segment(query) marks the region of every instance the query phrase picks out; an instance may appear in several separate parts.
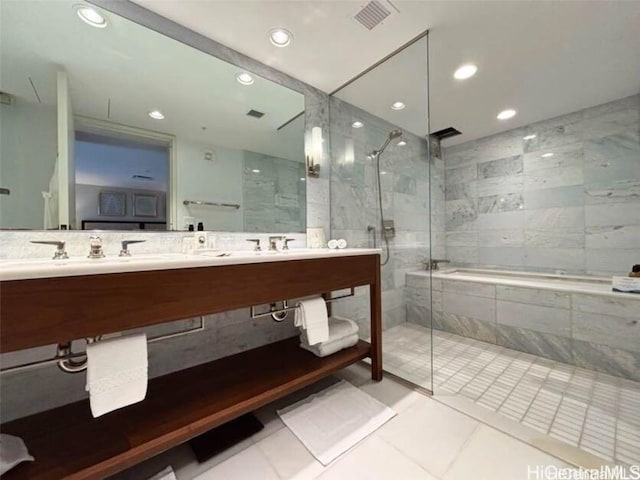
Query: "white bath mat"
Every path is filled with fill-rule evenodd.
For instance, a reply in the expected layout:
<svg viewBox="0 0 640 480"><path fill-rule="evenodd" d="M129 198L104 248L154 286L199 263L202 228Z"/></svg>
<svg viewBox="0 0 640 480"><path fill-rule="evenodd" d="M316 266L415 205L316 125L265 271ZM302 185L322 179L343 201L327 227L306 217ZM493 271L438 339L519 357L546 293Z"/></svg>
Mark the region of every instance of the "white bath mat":
<svg viewBox="0 0 640 480"><path fill-rule="evenodd" d="M315 457L325 466L380 427L396 415L394 411L344 380L335 385L277 412L286 425Z"/></svg>

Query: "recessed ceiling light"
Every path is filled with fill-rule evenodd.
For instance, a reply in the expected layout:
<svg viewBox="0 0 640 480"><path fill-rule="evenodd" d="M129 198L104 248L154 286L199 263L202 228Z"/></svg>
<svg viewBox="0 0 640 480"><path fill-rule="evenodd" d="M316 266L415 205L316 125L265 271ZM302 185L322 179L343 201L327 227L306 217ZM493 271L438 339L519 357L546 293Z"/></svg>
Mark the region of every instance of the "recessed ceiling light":
<svg viewBox="0 0 640 480"><path fill-rule="evenodd" d="M301 176L300 181L306 181L306 180L303 176L302 178Z"/></svg>
<svg viewBox="0 0 640 480"><path fill-rule="evenodd" d="M352 127L355 128L361 128L365 125L361 122L359 121L355 121L352 123Z"/></svg>
<svg viewBox="0 0 640 480"><path fill-rule="evenodd" d="M536 138L538 136L535 134L532 134L528 135L522 138L525 140L531 140Z"/></svg>
<svg viewBox="0 0 640 480"><path fill-rule="evenodd" d="M403 140L400 140L397 144L397 146L406 146L407 144L407 142Z"/></svg>
<svg viewBox="0 0 640 480"><path fill-rule="evenodd" d="M237 81L242 84L245 85L250 85L254 83L254 79L253 76L246 72L243 72L237 76Z"/></svg>
<svg viewBox="0 0 640 480"><path fill-rule="evenodd" d="M79 18L86 23L91 26L98 28L105 28L107 25L107 21L105 17L95 9L89 6L85 5L75 5L74 8Z"/></svg>
<svg viewBox="0 0 640 480"><path fill-rule="evenodd" d="M470 78L475 75L478 69L477 65L471 64L466 64L461 66L455 71L454 76L455 79L462 80Z"/></svg>
<svg viewBox="0 0 640 480"><path fill-rule="evenodd" d="M159 120L163 120L165 117L163 113L158 110L153 110L148 113L149 117L150 117L153 119Z"/></svg>
<svg viewBox="0 0 640 480"><path fill-rule="evenodd" d="M553 156L555 154L551 152L548 152L541 155L542 158L548 158Z"/></svg>
<svg viewBox="0 0 640 480"><path fill-rule="evenodd" d="M260 173L260 170L258 169L252 169L252 172L255 173Z"/></svg>
<svg viewBox="0 0 640 480"><path fill-rule="evenodd" d="M387 171L381 171L380 174L382 175L386 175L387 173Z"/></svg>
<svg viewBox="0 0 640 480"><path fill-rule="evenodd" d="M281 28L274 28L269 33L269 37L270 41L274 46L281 47L286 47L291 43L293 39L293 35L288 30Z"/></svg>
<svg viewBox="0 0 640 480"><path fill-rule="evenodd" d="M401 110L405 108L406 107L405 103L404 103L400 101L396 101L398 102L394 102L391 107L394 110Z"/></svg>
<svg viewBox="0 0 640 480"><path fill-rule="evenodd" d="M502 111L497 115L497 119L502 120L510 119L511 118L515 116L517 112L515 110L511 109L507 109Z"/></svg>

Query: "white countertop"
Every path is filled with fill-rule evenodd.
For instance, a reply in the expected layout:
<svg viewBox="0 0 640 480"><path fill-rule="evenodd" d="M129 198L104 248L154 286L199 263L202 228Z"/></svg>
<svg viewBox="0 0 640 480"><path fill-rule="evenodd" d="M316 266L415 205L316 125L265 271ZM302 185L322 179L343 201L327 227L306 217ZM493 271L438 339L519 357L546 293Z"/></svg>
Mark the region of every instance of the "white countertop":
<svg viewBox="0 0 640 480"><path fill-rule="evenodd" d="M0 281L103 274L174 269L206 267L296 260L380 254L382 249L349 248L345 249L325 249L294 249L284 252L231 251L229 256L218 257L223 251L210 251L194 254L163 253L128 257L106 257L101 259L71 258L62 260L42 259L22 259L0 260Z"/></svg>

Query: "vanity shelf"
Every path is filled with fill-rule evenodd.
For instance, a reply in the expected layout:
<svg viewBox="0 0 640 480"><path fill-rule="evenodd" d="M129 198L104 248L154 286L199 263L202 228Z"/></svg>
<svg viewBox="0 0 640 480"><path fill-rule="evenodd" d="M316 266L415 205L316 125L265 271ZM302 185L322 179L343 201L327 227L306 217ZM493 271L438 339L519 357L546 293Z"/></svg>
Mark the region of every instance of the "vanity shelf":
<svg viewBox="0 0 640 480"><path fill-rule="evenodd" d="M239 416L310 384L330 374L370 355L370 345L362 340L355 346L321 359L299 348L299 338L292 338L154 379L149 382L147 397L144 401L96 419L92 418L88 401L81 401L5 424L1 431L23 438L37 462L25 463L4 475L2 479L58 480L62 478L75 479L95 479L107 477Z"/></svg>
<svg viewBox="0 0 640 480"><path fill-rule="evenodd" d="M381 334L381 290L379 256L377 252L321 258L273 261L214 266L1 281L0 302L2 322L0 332L0 351L7 352L203 315L361 286L370 286L371 344L361 341L355 346L324 358L319 358L300 348L296 337L150 380L146 400L95 419L91 415L88 400L78 402L9 422L1 426L2 432L23 438L36 461L19 465L2 477L8 479L101 479L125 469L209 430L310 384L364 358L371 358L372 379L382 379Z"/></svg>

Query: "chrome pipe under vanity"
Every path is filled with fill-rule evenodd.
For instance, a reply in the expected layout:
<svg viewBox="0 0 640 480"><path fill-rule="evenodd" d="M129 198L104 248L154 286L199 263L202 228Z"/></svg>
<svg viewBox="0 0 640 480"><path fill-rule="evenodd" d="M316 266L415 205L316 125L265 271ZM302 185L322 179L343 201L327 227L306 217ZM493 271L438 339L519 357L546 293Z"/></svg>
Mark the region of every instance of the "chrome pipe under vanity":
<svg viewBox="0 0 640 480"><path fill-rule="evenodd" d="M270 303L270 311L264 312L256 313L256 307L252 306L250 308L250 314L252 319L263 318L261 317L271 316L274 320L279 322L284 320L289 312L296 310L299 306L289 306L287 300L282 300L282 308L278 309L275 303ZM355 296L355 288L351 286L349 294L338 296L340 297L328 298L325 299L325 303L330 303L339 300Z"/></svg>
<svg viewBox="0 0 640 480"><path fill-rule="evenodd" d="M50 364L56 363L61 370L66 373L78 373L86 370L87 366L86 352L79 352L73 353L72 348L72 341L67 341L57 345L56 355L52 358L43 360L39 360L0 369L0 374L21 371ZM200 332L205 329L205 321L203 315L200 318L200 324L196 327L173 333L162 335L148 339L146 343L153 343L194 333ZM87 339L87 343L94 343L100 341L101 336ZM78 358L84 358L80 361L77 361Z"/></svg>

